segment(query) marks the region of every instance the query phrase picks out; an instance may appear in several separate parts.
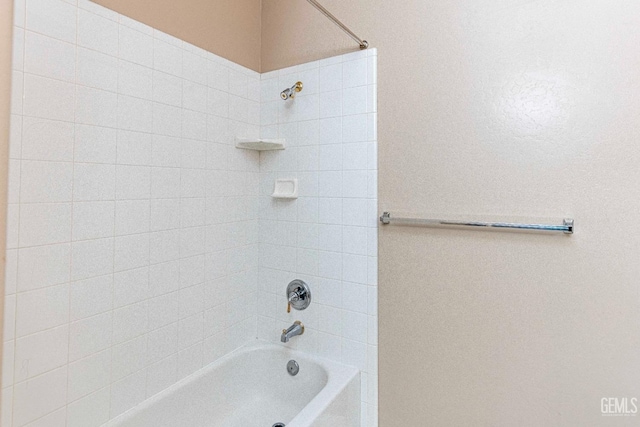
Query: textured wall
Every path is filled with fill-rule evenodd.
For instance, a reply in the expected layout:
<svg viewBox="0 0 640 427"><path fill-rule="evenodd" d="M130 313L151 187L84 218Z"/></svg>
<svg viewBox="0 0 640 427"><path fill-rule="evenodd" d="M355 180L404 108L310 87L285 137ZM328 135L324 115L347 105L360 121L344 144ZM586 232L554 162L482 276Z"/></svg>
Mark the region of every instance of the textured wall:
<svg viewBox="0 0 640 427"><path fill-rule="evenodd" d="M10 128L11 94L11 64L13 37L13 0L2 0L0 4L0 62L1 66L0 71L0 189L0 224L6 224L7 189ZM4 304L5 268L6 256L3 255L0 260L0 318L3 319ZM0 248L4 247L6 242L6 227L0 227ZM0 348L0 363L3 359L3 354ZM2 414L2 408L0 404L0 421ZM0 320L0 326L4 323ZM0 336L3 332L1 327Z"/></svg>
<svg viewBox="0 0 640 427"><path fill-rule="evenodd" d="M260 121L260 75L95 4L81 1L80 6L58 0L29 0L16 2L9 193L8 258L2 380L2 426L92 427L100 425L256 336L259 155L234 148L234 135L258 136Z"/></svg>
<svg viewBox="0 0 640 427"><path fill-rule="evenodd" d="M362 427L375 425L377 414L377 225L375 213L377 209L376 78L376 57L374 49L321 60L264 74L261 80L261 133L266 138L286 138L287 150L260 153L260 289L258 301L258 336L279 343L281 330L299 319L305 324L305 335L291 339L290 345L315 354L358 367L362 374ZM285 285L295 278L300 278L308 282L312 291L312 303L307 310L286 312ZM275 199L271 196L276 178L298 178L299 198L295 200ZM280 91L299 80L303 82L305 88L294 99L283 103L279 96Z"/></svg>
<svg viewBox="0 0 640 427"><path fill-rule="evenodd" d="M257 71L260 69L260 52L261 0L235 0L231 1L195 0L91 0L102 5L211 52L217 55ZM79 0L80 3L90 0Z"/></svg>
<svg viewBox="0 0 640 427"><path fill-rule="evenodd" d="M636 397L640 394L639 278L640 236L639 164L640 62L640 4L635 1L467 1L445 2L414 0L404 2L324 0L324 5L379 51L379 210L428 216L541 220L575 216L578 232L572 237L388 227L380 231L379 315L380 319L380 423L383 427L430 425L599 425L605 422L600 413L601 397ZM263 1L263 67L264 71L324 57L358 46L304 2L296 6L285 0ZM617 418L616 425L634 424L634 418Z"/></svg>

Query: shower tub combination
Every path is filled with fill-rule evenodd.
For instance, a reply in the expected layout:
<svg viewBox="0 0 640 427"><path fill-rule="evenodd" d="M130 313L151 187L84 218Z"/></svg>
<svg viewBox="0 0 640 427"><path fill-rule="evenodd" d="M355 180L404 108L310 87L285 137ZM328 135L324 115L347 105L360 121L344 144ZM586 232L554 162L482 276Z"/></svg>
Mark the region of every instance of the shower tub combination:
<svg viewBox="0 0 640 427"><path fill-rule="evenodd" d="M360 427L360 374L357 368L318 358L285 347L258 341L239 349L181 381L106 424L102 427L270 427L274 426L299 427ZM287 366L290 360L296 360L300 371L295 375L290 374Z"/></svg>

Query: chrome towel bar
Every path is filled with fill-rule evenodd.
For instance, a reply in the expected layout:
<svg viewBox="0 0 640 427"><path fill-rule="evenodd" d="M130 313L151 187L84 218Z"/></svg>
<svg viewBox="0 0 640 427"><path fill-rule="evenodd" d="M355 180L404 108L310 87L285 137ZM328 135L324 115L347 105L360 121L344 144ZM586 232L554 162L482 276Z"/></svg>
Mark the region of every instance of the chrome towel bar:
<svg viewBox="0 0 640 427"><path fill-rule="evenodd" d="M384 212L380 218L381 223L384 225L395 223L406 225L432 227L470 227L494 229L503 229L530 231L538 231L561 232L565 234L573 234L574 230L574 220L569 218L564 219L562 225L532 224L511 223L503 222L485 222L426 219L408 218L392 217L389 212Z"/></svg>

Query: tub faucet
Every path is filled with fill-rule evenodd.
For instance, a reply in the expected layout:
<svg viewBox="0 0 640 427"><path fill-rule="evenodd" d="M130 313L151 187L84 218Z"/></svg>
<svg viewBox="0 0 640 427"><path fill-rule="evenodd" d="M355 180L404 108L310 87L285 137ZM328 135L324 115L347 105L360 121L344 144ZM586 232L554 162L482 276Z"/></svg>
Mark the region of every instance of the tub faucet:
<svg viewBox="0 0 640 427"><path fill-rule="evenodd" d="M304 332L304 325L300 321L296 321L287 329L283 329L281 337L281 342L286 343L293 337L298 335L302 335Z"/></svg>

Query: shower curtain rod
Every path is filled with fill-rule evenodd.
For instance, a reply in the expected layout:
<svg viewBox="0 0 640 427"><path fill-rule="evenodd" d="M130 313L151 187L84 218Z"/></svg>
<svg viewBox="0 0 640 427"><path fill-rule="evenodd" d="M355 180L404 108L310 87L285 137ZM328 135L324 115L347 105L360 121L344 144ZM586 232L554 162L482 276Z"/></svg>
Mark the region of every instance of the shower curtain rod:
<svg viewBox="0 0 640 427"><path fill-rule="evenodd" d="M313 6L339 27L353 39L358 42L361 50L367 49L369 45L367 41L361 39L352 31L344 24L332 14L325 8L315 0L306 0Z"/></svg>

